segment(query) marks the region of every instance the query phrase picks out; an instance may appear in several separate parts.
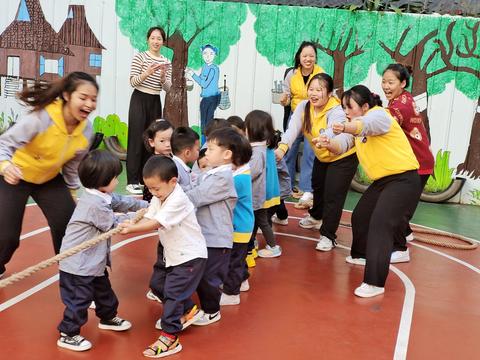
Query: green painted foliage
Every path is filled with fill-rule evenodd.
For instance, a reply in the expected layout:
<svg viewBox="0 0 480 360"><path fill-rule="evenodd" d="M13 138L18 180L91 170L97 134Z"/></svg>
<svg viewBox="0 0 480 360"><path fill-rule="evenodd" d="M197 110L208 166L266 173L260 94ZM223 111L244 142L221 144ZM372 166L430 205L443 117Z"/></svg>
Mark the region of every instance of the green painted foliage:
<svg viewBox="0 0 480 360"><path fill-rule="evenodd" d="M12 110L14 109L10 109L10 114L6 114L3 110L0 114L0 134L4 133L6 131L12 126L15 124L18 119L18 114L17 114Z"/></svg>
<svg viewBox="0 0 480 360"><path fill-rule="evenodd" d="M424 192L431 193L435 193L445 191L450 185L453 181L453 177L454 169L449 167L449 161L450 151L443 151L440 149L437 153L434 168L434 172L432 176L430 176L425 187Z"/></svg>
<svg viewBox="0 0 480 360"><path fill-rule="evenodd" d="M93 126L94 132L102 133L105 137L116 136L118 139L121 146L125 149L127 148L128 138L128 128L127 124L121 121L117 114L110 114L105 118L98 116L93 120ZM103 140L99 147L99 148L104 149L105 147Z"/></svg>
<svg viewBox="0 0 480 360"><path fill-rule="evenodd" d="M203 29L194 39L189 48L199 51L189 51L188 58L188 67L199 68L203 65L203 61L200 50L200 46L206 44L212 44L219 49L215 62L219 65L228 57L231 45L237 43L240 38L240 26L245 21L247 14L247 5L241 3L219 2L200 0L146 0L142 1L130 0L116 0L116 12L120 19L120 28L123 34L130 38L131 45L140 50L147 50L146 36L148 29L153 26L162 26L169 37L176 31L180 32L184 40L188 42L196 33L198 29ZM164 45L161 52L172 60L173 52Z"/></svg>
<svg viewBox="0 0 480 360"><path fill-rule="evenodd" d="M475 205L480 206L480 189L475 189L470 191L470 194L472 198L471 201L471 205Z"/></svg>

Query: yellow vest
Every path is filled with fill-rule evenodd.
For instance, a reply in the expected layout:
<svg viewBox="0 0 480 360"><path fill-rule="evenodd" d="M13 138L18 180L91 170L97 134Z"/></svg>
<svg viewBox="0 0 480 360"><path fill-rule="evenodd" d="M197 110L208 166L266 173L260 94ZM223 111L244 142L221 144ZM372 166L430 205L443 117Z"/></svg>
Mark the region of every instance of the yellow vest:
<svg viewBox="0 0 480 360"><path fill-rule="evenodd" d="M301 70L301 65L295 71L290 81L291 105L292 113L299 103L304 100L308 99L307 92L307 85L305 84ZM315 75L319 73L323 73L325 70L316 64L314 66L313 72L311 73L307 82Z"/></svg>
<svg viewBox="0 0 480 360"><path fill-rule="evenodd" d="M312 144L312 138L318 137L320 133L320 129L327 129L327 112L340 105L340 102L337 97L331 96L326 104L323 108L321 112L316 114L314 112L314 107L310 105L310 116L312 128L308 133L304 131L304 135L310 143L313 150L316 156L320 162L332 162L348 156L355 153L355 148L350 149L346 152L339 155L331 153L328 149L322 148L318 148Z"/></svg>
<svg viewBox="0 0 480 360"><path fill-rule="evenodd" d="M355 143L357 154L359 161L369 178L376 180L387 176L401 173L419 168L419 164L407 139L402 129L389 112L378 106L376 106L368 111L383 109L391 121L391 127L387 133L381 135L364 137L358 136L355 139Z"/></svg>

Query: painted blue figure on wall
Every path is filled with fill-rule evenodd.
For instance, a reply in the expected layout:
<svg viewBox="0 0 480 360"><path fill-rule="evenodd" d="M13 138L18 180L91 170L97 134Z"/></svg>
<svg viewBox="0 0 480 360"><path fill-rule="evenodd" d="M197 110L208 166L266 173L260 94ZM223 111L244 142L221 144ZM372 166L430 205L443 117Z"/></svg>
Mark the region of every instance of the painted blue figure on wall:
<svg viewBox="0 0 480 360"><path fill-rule="evenodd" d="M187 77L190 77L201 86L202 90L200 95L202 99L200 103L200 108L201 122L200 124L203 135L205 128L210 121L214 117L214 113L220 101L220 93L218 85L219 77L219 67L213 63L219 49L210 44L206 44L200 48L202 52L202 56L205 63L201 70L200 75L195 74L192 69L188 68L186 70Z"/></svg>

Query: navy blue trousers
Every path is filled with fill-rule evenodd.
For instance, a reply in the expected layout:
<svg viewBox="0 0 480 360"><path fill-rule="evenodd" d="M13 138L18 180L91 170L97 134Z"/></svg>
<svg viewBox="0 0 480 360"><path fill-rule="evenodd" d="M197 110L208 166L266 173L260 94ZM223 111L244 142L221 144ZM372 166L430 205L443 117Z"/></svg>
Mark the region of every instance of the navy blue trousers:
<svg viewBox="0 0 480 360"><path fill-rule="evenodd" d="M246 266L246 261L245 261L248 251L248 243L234 243L231 253L230 260L229 269L225 280L223 284L223 292L228 295L236 295L240 294L240 286L243 281L245 276Z"/></svg>
<svg viewBox="0 0 480 360"><path fill-rule="evenodd" d="M206 263L208 259L202 258L196 258L185 263L174 266L166 267L165 272L164 283L162 284L163 292L162 303L163 301L163 312L161 320L162 330L170 334L176 334L182 330L181 318L184 313L192 309L194 304L191 298L197 288L204 273Z"/></svg>
<svg viewBox="0 0 480 360"><path fill-rule="evenodd" d="M208 259L206 265L204 274L198 286L197 291L200 300L201 306L205 313L212 314L220 310L220 304L219 304L221 295L220 286L224 281L229 267L230 259L231 249L227 248L212 248L208 247Z"/></svg>
<svg viewBox="0 0 480 360"><path fill-rule="evenodd" d="M63 319L58 326L58 330L70 336L74 336L80 334L80 329L88 321L88 309L92 301L95 301L96 309L95 308L96 316L102 320L110 320L116 316L119 302L111 286L107 270L105 270L105 276L84 276L76 275L60 271L60 277L59 282L61 299L65 305L65 309Z"/></svg>

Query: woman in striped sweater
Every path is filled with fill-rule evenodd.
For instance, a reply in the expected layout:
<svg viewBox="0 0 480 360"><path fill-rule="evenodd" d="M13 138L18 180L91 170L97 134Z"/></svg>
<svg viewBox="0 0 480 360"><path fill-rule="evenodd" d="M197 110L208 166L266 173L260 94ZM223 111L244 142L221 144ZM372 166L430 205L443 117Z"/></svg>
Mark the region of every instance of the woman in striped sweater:
<svg viewBox="0 0 480 360"><path fill-rule="evenodd" d="M132 94L129 108L127 160L127 191L136 194L141 194L142 190L140 184L142 168L148 157L148 155L143 145L143 133L154 120L162 117L162 109L160 95L161 90L169 91L171 84L171 63L166 57L160 54L161 47L166 39L166 35L164 31L161 27L153 27L148 30L147 35L148 50L140 53L136 54L131 63L130 83L134 90Z"/></svg>

